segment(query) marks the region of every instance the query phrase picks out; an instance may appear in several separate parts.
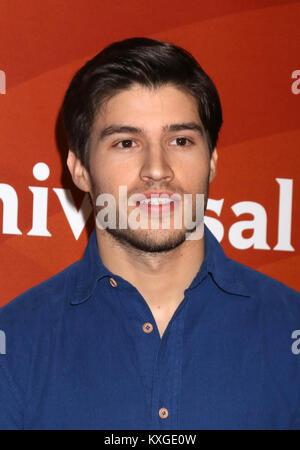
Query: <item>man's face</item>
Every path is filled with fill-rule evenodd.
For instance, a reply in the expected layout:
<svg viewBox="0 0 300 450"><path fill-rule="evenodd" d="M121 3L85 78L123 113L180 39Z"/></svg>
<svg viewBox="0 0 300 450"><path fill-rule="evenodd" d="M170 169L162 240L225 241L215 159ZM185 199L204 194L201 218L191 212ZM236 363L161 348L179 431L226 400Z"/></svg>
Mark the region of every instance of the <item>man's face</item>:
<svg viewBox="0 0 300 450"><path fill-rule="evenodd" d="M196 218L196 209L195 194L204 194L206 208L209 182L214 178L216 168L217 154L215 149L212 159L210 157L203 126L199 117L196 100L192 97L169 84L154 90L135 84L130 88L119 93L102 106L95 120L91 134L90 147L90 191L96 216L100 208L96 206L96 200L99 194L112 194L116 201L117 219L115 228L106 230L120 242L145 252L159 252L171 250L184 242L187 230L184 217L184 194L192 194L193 202L189 205L192 209L192 219ZM139 206L140 219L144 228L134 229L129 224L124 230L118 227L120 217L128 219L129 214L138 206L128 206L127 212L120 207L119 198L119 186L126 186L128 199L132 194L167 193L180 195L183 201L181 205L175 201L175 211L168 212L168 208L148 205ZM182 211L182 228L175 228L174 214L178 214L179 205ZM161 224L167 221L166 214L170 214L170 227L163 229ZM153 229L153 223L159 224L159 229Z"/></svg>

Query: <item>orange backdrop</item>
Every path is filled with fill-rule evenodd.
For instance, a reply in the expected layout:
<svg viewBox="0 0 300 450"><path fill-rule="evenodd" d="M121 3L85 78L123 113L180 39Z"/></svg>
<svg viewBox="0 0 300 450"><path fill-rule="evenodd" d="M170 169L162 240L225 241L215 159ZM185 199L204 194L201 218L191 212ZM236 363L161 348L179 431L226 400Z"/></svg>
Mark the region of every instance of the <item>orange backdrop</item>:
<svg viewBox="0 0 300 450"><path fill-rule="evenodd" d="M206 220L216 233L227 255L281 281L300 291L299 250L299 175L298 170L300 142L299 112L300 102L300 2L283 0L205 0L120 0L115 2L104 0L0 0L0 141L1 145L0 190L0 254L1 267L0 288L0 306L25 290L53 275L81 257L93 224L83 193L74 188L66 168L67 145L62 129L59 113L64 93L75 71L87 60L113 41L136 36L144 36L173 42L191 51L214 81L220 93L224 115L224 123L218 147L219 160L217 177L211 185ZM33 168L40 161L49 167L49 176L34 172ZM39 236L34 226L40 220L39 213L49 236Z"/></svg>

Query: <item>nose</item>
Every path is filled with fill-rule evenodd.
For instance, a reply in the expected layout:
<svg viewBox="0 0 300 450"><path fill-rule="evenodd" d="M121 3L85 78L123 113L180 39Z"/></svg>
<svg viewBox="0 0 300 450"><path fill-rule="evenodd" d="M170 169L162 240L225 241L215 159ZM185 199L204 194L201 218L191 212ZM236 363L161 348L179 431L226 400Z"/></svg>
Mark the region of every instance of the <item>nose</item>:
<svg viewBox="0 0 300 450"><path fill-rule="evenodd" d="M158 145L149 146L145 153L144 161L140 173L140 178L144 181L165 181L170 182L174 177L174 173L171 166L170 161L168 161L167 156L162 146Z"/></svg>

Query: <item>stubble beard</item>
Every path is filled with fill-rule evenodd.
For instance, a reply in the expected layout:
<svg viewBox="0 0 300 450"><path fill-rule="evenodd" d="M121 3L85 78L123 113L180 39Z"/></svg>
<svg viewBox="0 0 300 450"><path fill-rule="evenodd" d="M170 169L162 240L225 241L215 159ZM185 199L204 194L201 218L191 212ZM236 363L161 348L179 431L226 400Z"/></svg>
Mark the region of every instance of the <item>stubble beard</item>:
<svg viewBox="0 0 300 450"><path fill-rule="evenodd" d="M152 253L165 253L173 250L183 244L186 240L187 234L193 232L199 224L195 225L193 229L188 229L187 227L183 227L180 229L172 228L168 230L162 229L139 229L135 230L130 228L129 226L125 229L119 228L119 212L117 209L116 214L116 228L105 228L104 233L108 233L118 244L131 250L137 250L141 252ZM92 198L95 217L97 216L98 210L94 201L102 192L93 185L93 193ZM206 211L209 189L209 182L207 177L204 204L204 213ZM196 218L196 211L193 209L193 222Z"/></svg>

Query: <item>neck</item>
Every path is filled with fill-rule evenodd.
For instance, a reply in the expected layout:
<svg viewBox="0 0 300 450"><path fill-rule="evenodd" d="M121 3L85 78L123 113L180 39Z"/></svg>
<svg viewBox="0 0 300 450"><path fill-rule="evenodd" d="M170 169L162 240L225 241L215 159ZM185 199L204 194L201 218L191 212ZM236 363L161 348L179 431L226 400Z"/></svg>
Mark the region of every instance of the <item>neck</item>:
<svg viewBox="0 0 300 450"><path fill-rule="evenodd" d="M198 240L187 240L177 247L167 252L153 253L141 251L127 244L123 245L107 232L96 228L98 247L102 262L110 271L126 280L134 286L141 294L147 302L151 309L158 306L169 310L177 306L183 298L184 294L184 290L188 288L199 270L204 258L204 236Z"/></svg>

